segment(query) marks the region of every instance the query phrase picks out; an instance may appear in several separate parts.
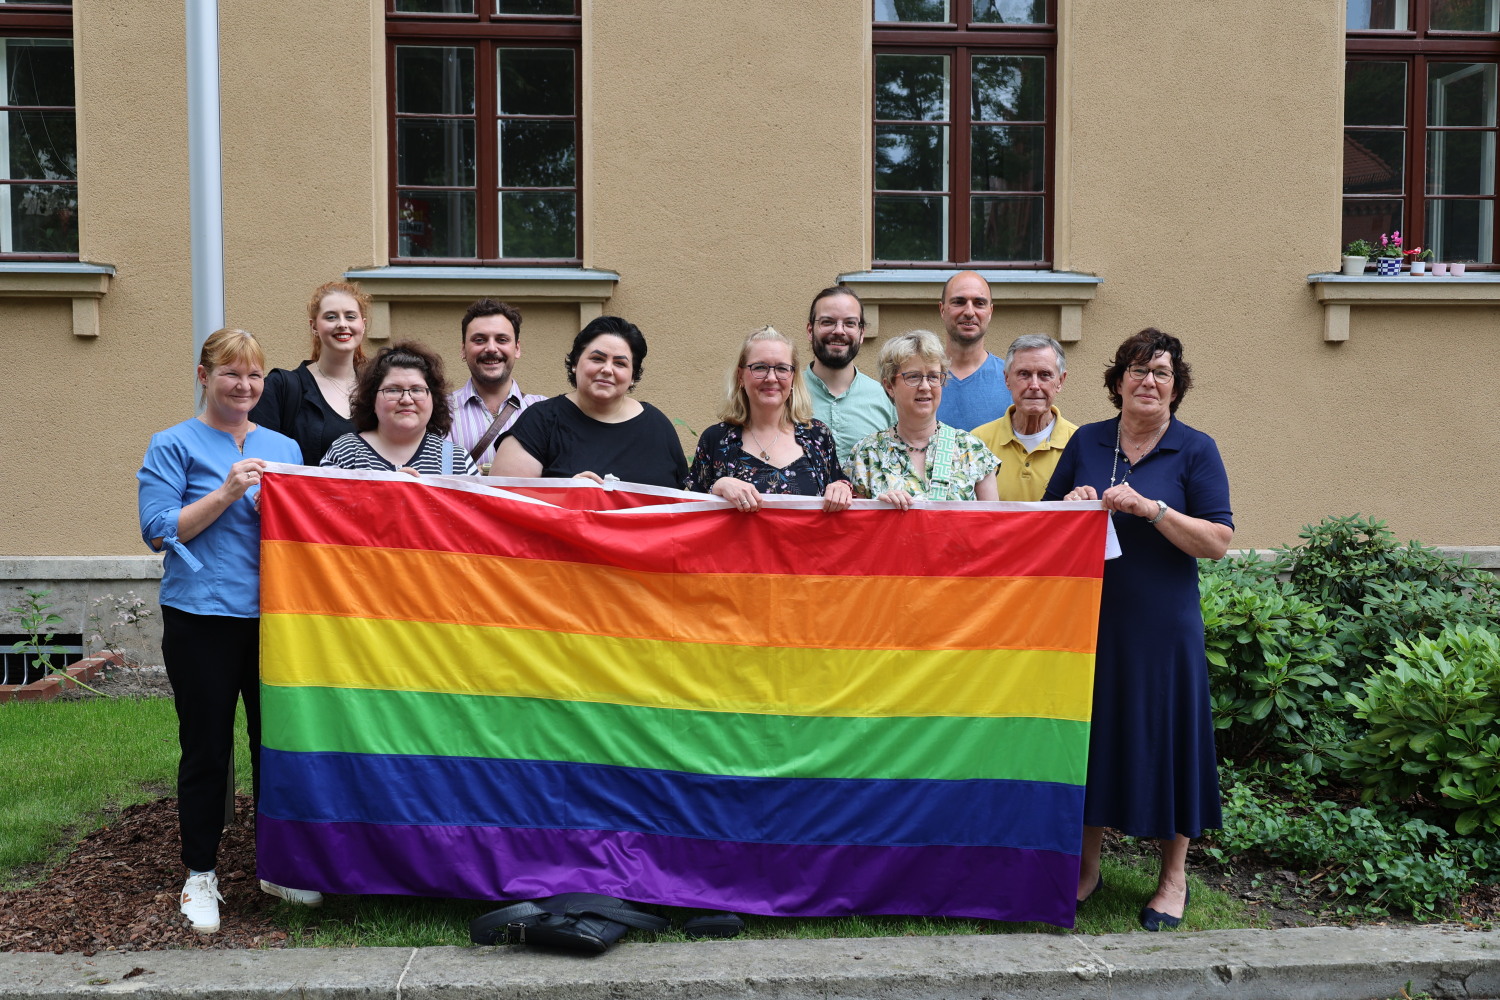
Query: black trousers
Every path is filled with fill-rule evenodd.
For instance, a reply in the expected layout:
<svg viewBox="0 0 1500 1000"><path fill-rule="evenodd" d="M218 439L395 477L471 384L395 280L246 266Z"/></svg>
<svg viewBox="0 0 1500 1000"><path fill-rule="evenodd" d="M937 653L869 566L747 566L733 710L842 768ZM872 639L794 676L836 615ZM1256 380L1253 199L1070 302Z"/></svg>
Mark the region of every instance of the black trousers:
<svg viewBox="0 0 1500 1000"><path fill-rule="evenodd" d="M178 772L179 819L183 863L195 871L213 870L222 833L237 700L243 698L246 709L255 798L258 803L260 783L261 718L259 696L259 618L198 615L162 605L163 657L173 690L179 725L180 762Z"/></svg>

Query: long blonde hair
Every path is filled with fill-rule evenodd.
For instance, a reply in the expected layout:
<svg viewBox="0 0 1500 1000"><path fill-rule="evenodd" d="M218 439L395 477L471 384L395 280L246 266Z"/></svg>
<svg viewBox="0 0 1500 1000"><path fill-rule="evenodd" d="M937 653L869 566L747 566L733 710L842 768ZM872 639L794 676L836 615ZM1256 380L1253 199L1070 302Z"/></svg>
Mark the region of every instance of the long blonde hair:
<svg viewBox="0 0 1500 1000"><path fill-rule="evenodd" d="M749 420L749 402L740 375L752 346L757 343L770 342L785 344L790 350L792 369L791 390L785 403L785 414L794 426L808 424L813 418L812 406L806 387L796 345L773 327L767 325L756 330L744 339L735 365L727 372L726 387L726 401L719 413L719 419L724 423L743 427Z"/></svg>

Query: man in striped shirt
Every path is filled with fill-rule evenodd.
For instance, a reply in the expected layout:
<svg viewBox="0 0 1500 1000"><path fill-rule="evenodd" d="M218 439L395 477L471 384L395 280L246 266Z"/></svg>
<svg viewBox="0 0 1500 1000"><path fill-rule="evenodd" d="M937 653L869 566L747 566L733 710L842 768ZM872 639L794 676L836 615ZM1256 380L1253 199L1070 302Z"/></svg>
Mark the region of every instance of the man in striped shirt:
<svg viewBox="0 0 1500 1000"><path fill-rule="evenodd" d="M519 309L509 304L486 298L473 303L466 312L461 323L462 354L471 376L467 383L448 397L453 420L448 437L459 448L469 453L486 476L494 456L496 442L526 407L547 397L542 395L522 393L514 377L514 367L521 354L519 339L522 319Z"/></svg>

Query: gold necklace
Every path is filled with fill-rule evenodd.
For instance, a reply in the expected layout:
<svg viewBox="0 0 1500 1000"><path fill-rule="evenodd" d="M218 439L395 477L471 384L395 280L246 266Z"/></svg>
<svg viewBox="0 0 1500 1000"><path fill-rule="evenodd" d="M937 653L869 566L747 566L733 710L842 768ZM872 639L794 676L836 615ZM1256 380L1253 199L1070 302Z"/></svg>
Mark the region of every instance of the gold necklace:
<svg viewBox="0 0 1500 1000"><path fill-rule="evenodd" d="M755 443L760 449L760 457L762 461L769 462L769 450L761 442L755 431L747 423L746 427ZM773 438L772 445L774 446L783 432L782 428L778 427L776 434Z"/></svg>

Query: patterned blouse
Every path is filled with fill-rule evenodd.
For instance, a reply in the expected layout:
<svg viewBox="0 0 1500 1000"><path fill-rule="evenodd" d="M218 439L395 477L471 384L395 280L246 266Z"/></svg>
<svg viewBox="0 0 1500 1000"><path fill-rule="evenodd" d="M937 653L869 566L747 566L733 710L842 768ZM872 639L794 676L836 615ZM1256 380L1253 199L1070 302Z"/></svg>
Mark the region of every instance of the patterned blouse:
<svg viewBox="0 0 1500 1000"><path fill-rule="evenodd" d="M866 437L855 446L851 463L850 477L857 496L871 499L894 488L901 488L916 499L974 501L976 485L998 468L1001 463L984 443L969 433L940 422L929 446L932 450L929 479L925 481L914 472L910 448L896 435L894 427L879 431Z"/></svg>
<svg viewBox="0 0 1500 1000"><path fill-rule="evenodd" d="M780 469L743 450L743 432L741 427L723 423L714 425L703 431L683 489L708 493L717 479L728 476L750 482L761 494L782 494L821 496L829 483L848 479L839 464L835 442L829 427L814 419L810 423L794 425L794 437L804 454L785 467Z"/></svg>
<svg viewBox="0 0 1500 1000"><path fill-rule="evenodd" d="M452 475L479 476L479 470L467 452L454 446L451 442L427 432L416 450L404 464L425 475L444 475L444 453L449 452ZM320 463L322 467L372 471L398 471L398 467L389 462L356 432L349 432L334 441Z"/></svg>

